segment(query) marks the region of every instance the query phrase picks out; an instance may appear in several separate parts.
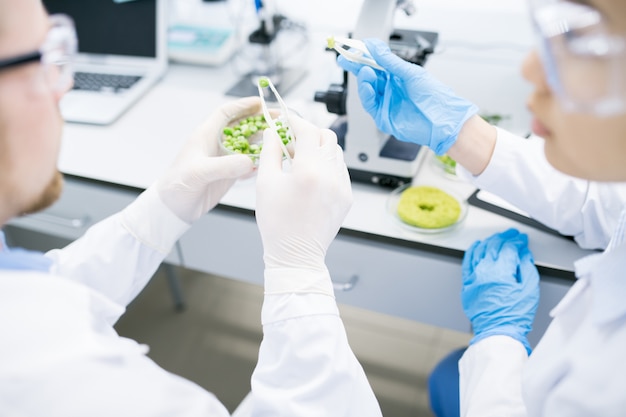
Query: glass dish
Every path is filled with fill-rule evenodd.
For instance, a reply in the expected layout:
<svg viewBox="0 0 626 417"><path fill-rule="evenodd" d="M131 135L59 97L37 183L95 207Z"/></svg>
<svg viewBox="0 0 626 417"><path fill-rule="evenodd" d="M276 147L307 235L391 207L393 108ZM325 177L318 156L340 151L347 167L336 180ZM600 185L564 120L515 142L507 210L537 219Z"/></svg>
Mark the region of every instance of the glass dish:
<svg viewBox="0 0 626 417"><path fill-rule="evenodd" d="M262 147L264 130L269 127L262 114L257 114L236 120L224 128L220 137L219 143L222 154L244 154L249 156L255 165L257 165ZM279 130L279 134L289 150L291 151L291 146L290 135L285 128ZM280 123L280 117L277 122Z"/></svg>
<svg viewBox="0 0 626 417"><path fill-rule="evenodd" d="M448 189L445 189L438 185L428 184L406 184L392 191L387 200L387 211L394 223L405 230L425 234L432 234L446 232L455 229L466 218L468 210L468 205L467 201L455 192ZM444 192L455 199L460 204L460 212L457 220L453 223L443 227L433 228L419 227L405 222L398 214L398 206L403 192L412 187L423 187L421 186L435 188Z"/></svg>

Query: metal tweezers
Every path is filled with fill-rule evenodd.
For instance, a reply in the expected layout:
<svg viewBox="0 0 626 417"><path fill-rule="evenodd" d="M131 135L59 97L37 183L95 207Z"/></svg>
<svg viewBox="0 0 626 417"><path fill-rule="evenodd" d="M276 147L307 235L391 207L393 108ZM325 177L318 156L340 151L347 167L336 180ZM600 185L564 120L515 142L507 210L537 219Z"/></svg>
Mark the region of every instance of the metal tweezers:
<svg viewBox="0 0 626 417"><path fill-rule="evenodd" d="M327 39L327 44L328 48L333 49L350 61L366 65L379 70L383 71L385 70L370 57L370 54L364 42L356 39L332 36Z"/></svg>
<svg viewBox="0 0 626 417"><path fill-rule="evenodd" d="M291 140L295 140L295 137L288 122L289 118L288 109L275 87L269 78L263 76L257 83L259 95L261 99L263 115L270 128L280 137L278 133L278 128L275 121L271 115L266 104L264 91L261 85L262 82L267 82L267 87L269 87L273 93L279 104L281 112L281 122L286 125L287 131L291 138ZM282 151L290 165L292 163L292 158L287 148L281 139L279 141Z"/></svg>

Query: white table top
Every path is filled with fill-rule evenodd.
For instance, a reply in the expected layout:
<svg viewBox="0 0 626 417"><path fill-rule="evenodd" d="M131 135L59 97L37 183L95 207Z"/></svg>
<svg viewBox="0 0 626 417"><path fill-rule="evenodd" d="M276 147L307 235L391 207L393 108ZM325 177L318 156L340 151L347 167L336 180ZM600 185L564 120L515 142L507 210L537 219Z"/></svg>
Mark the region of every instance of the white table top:
<svg viewBox="0 0 626 417"><path fill-rule="evenodd" d="M115 123L106 127L75 124L66 124L59 164L60 170L67 174L140 189L146 188L165 170L193 129L205 119L216 107L233 98L222 93L238 80L236 73L227 66L216 68L198 66L172 65L164 79ZM343 225L344 229L407 243L421 243L431 247L464 251L473 242L513 226L529 234L532 250L538 265L560 271L572 271L575 260L589 253L579 248L574 242L533 228L481 209L471 206L463 223L453 231L439 234L426 235L405 231L392 222L386 210L386 203L391 190L371 185L354 183L354 204ZM283 98L304 117L321 126L329 126L336 116L327 112L324 104L313 102L314 91L327 89L330 82L336 82L340 72L336 66L333 54L325 53L316 61L317 67L308 71L308 76ZM467 197L476 189L470 184L442 176L430 163L424 163L415 177L417 181L430 183L454 190ZM221 205L253 210L255 202L255 184L252 178L237 183L222 200ZM434 61L433 68L444 68L447 56Z"/></svg>

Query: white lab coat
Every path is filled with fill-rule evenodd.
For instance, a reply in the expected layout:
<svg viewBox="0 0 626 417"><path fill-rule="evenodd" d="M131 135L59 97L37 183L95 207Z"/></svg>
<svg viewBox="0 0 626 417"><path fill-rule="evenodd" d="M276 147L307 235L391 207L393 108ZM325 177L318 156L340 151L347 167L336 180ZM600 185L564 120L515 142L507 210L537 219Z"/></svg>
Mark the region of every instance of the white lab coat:
<svg viewBox="0 0 626 417"><path fill-rule="evenodd" d="M229 412L213 395L197 385L162 369L146 356L148 347L117 335L113 326L127 306L144 287L173 244L189 228L161 203L154 190L148 189L132 204L121 212L93 226L84 236L67 247L46 254L54 263L49 273L0 269L0 415L37 417L106 416L228 416ZM380 416L380 409L363 371L349 347L327 274L308 275L294 271L282 277L266 276L266 295L262 312L264 337L251 383L252 390L248 404L252 416Z"/></svg>
<svg viewBox="0 0 626 417"><path fill-rule="evenodd" d="M469 347L459 362L461 415L486 417L495 416L550 416L626 416L626 244L624 240L626 225L626 184L602 184L569 178L553 169L544 158L542 139L523 140L499 129L495 152L486 170L472 181L479 187L502 197L539 220L567 235L573 235L583 248L607 248L604 253L593 254L578 261L575 265L577 281L563 299L551 312L553 321L529 359L521 343L505 336L496 336L485 339ZM461 168L461 175L469 175Z"/></svg>

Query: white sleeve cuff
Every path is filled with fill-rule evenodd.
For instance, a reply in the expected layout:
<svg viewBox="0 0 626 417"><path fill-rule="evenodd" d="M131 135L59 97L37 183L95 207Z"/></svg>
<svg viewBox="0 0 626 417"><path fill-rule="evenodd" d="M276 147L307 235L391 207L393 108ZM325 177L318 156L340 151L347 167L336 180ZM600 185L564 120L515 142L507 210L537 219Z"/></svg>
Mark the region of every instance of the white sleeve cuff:
<svg viewBox="0 0 626 417"><path fill-rule="evenodd" d="M144 244L164 254L168 254L177 240L189 229L190 225L183 221L177 216L163 203L158 195L156 188L152 186L139 195L136 200L122 211L122 225L137 239Z"/></svg>
<svg viewBox="0 0 626 417"><path fill-rule="evenodd" d="M335 299L327 295L311 293L305 294L300 294L292 293L290 294L266 295L264 301L262 309L262 324L265 325L278 322L302 317L320 315L326 315L339 316L338 308Z"/></svg>
<svg viewBox="0 0 626 417"><path fill-rule="evenodd" d="M265 295L296 293L316 293L334 297L334 292L329 273L327 269L317 271L292 268L282 268L278 269L266 269L264 274L265 280Z"/></svg>
<svg viewBox="0 0 626 417"><path fill-rule="evenodd" d="M504 335L494 335L485 338L473 344L467 348L466 352L472 353L474 355L483 355L484 359L490 356L501 356L504 351L508 352L508 354L520 357L518 358L525 361L528 356L526 349L522 343L512 337Z"/></svg>
<svg viewBox="0 0 626 417"><path fill-rule="evenodd" d="M508 336L494 335L469 346L459 361L460 391L460 401L461 415L469 417L478 416L507 416L514 417L527 415L522 396L521 387L522 371L528 357L525 347L518 341Z"/></svg>

